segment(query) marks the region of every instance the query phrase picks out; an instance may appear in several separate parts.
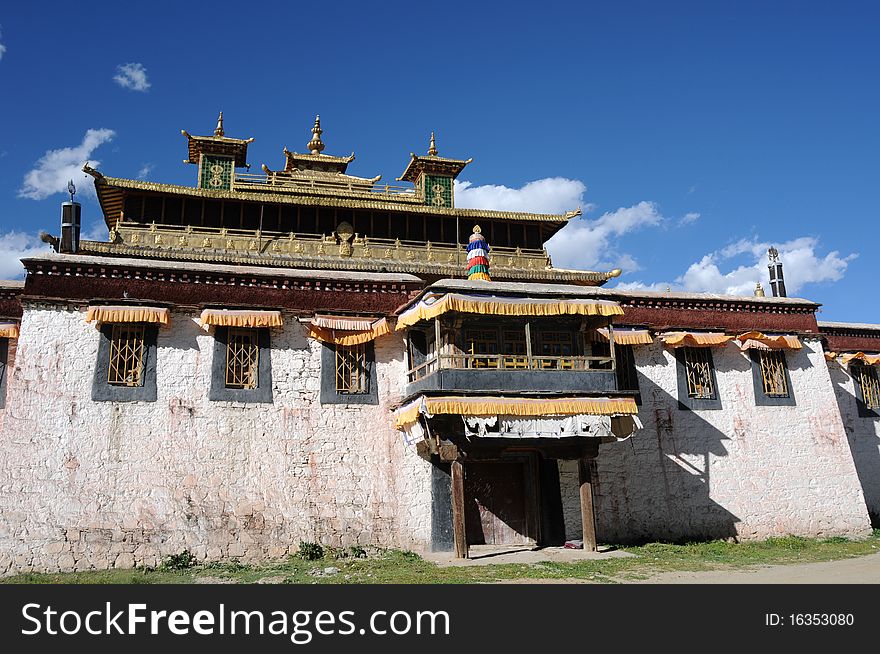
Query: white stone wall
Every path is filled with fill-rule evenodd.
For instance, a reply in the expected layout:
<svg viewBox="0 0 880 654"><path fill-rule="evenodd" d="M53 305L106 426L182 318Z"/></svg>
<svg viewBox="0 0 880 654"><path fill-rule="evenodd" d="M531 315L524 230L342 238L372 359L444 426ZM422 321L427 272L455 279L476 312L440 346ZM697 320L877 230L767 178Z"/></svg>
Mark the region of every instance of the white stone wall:
<svg viewBox="0 0 880 654"><path fill-rule="evenodd" d="M866 417L859 416L853 380L847 368L831 361L828 365L830 375L854 460L856 469L865 497L869 513L875 525L880 525L880 418Z"/></svg>
<svg viewBox="0 0 880 654"><path fill-rule="evenodd" d="M645 427L628 441L600 446L594 490L598 538L605 543L666 539L726 538L755 539L792 534L808 536L863 536L871 532L865 502L819 340L805 339L803 350L786 353L796 406L755 406L750 359L733 344L713 349L718 389L723 406L721 410L686 411L678 408L675 358L673 352L658 344L634 349L643 404L639 414ZM560 467L567 538L580 538L580 526L576 465L564 464Z"/></svg>
<svg viewBox="0 0 880 654"><path fill-rule="evenodd" d="M15 363L9 379L6 409L0 412L0 573L26 569L61 570L152 565L186 547L202 559L238 557L248 560L282 556L303 540L338 546L371 544L421 550L430 545L430 465L404 444L394 428L389 406L400 398L404 381L402 338L393 333L375 343L380 402L377 406L319 404L321 347L292 316L285 316L285 326L272 332L273 405L208 401L214 339L194 322L194 314L173 313L171 327L160 329L157 345L158 402L150 403L93 402L90 397L100 332L84 321L84 311L26 304Z"/></svg>

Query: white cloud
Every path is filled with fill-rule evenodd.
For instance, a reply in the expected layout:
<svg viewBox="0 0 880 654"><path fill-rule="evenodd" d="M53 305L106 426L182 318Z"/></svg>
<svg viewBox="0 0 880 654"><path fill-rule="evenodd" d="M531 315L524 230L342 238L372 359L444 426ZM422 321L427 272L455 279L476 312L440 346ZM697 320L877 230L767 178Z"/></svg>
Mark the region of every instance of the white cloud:
<svg viewBox="0 0 880 654"><path fill-rule="evenodd" d="M555 266L565 268L571 267L581 269L619 267L632 271L638 269L638 264L629 254L616 252L616 238L641 227L659 224L663 219L654 203L642 202L632 207L621 208L593 220L582 217L574 219L546 244ZM527 183L518 189L499 185L473 186L469 181L455 182L456 207L477 208L540 213L561 214L578 207L591 212L596 206L584 203L585 185L582 181L563 178L546 178Z"/></svg>
<svg viewBox="0 0 880 654"><path fill-rule="evenodd" d="M470 181L455 181L454 193L456 206L464 208L485 209L539 213L564 213L583 205L582 198L587 188L581 181L562 178L546 178L530 182L518 189L497 185L472 186Z"/></svg>
<svg viewBox="0 0 880 654"><path fill-rule="evenodd" d="M617 251L616 242L619 237L644 227L657 226L664 220L655 203L644 201L630 207L623 207L605 214L593 220L582 217L573 220L545 244L556 267L581 269L624 268L630 271L636 270L640 267L632 256Z"/></svg>
<svg viewBox="0 0 880 654"><path fill-rule="evenodd" d="M756 283L761 282L767 294L771 293L769 281L767 250L773 244L778 249L783 267L787 294L794 297L806 284L838 281L842 279L850 262L859 255L853 254L843 256L836 250L823 255L819 251L819 239L812 237L799 237L783 243L771 244L754 239L742 239L705 255L688 267L686 271L671 284L665 282L645 283L640 281L621 283L616 287L626 290L665 290L667 286L679 291L700 292L747 296L753 295ZM746 260L738 264L734 259Z"/></svg>
<svg viewBox="0 0 880 654"><path fill-rule="evenodd" d="M689 212L682 217L678 222L678 226L683 226L697 221L701 216L701 214L697 212Z"/></svg>
<svg viewBox="0 0 880 654"><path fill-rule="evenodd" d="M47 151L37 162L32 170L25 174L22 186L18 192L18 197L41 200L57 193L66 193L68 180L74 180L78 188L87 194L94 195L94 188L91 177L86 177L82 172L82 165L90 159L91 153L101 145L111 140L116 135L112 129L89 129L85 134L82 142L77 146ZM100 165L100 161L90 161L93 167Z"/></svg>
<svg viewBox="0 0 880 654"><path fill-rule="evenodd" d="M20 262L21 258L44 254L49 250L49 246L41 242L38 236L15 231L0 234L0 279L12 279L24 277L24 269Z"/></svg>
<svg viewBox="0 0 880 654"><path fill-rule="evenodd" d="M115 82L124 88L145 93L151 85L147 78L146 68L141 63L128 63L126 64L117 66L117 73L113 78Z"/></svg>
<svg viewBox="0 0 880 654"><path fill-rule="evenodd" d="M767 266L767 250L773 244L752 239L739 241L716 252L709 253L691 265L683 275L677 280L685 290L745 295L753 294L756 282L760 281L769 290L769 276ZM819 240L813 237L800 237L774 246L779 250L784 272L787 293L794 296L805 284L841 280L849 264L857 255L851 254L842 257L837 250L824 255L818 254ZM721 266L737 256L746 256L746 263L722 271Z"/></svg>
<svg viewBox="0 0 880 654"><path fill-rule="evenodd" d="M2 43L0 43L0 59L1 61L7 49L5 45ZM0 30L0 37L2 37L2 30Z"/></svg>
<svg viewBox="0 0 880 654"><path fill-rule="evenodd" d="M154 168L154 165L150 163L145 163L137 173L137 179L143 180L147 178L147 176L151 173Z"/></svg>

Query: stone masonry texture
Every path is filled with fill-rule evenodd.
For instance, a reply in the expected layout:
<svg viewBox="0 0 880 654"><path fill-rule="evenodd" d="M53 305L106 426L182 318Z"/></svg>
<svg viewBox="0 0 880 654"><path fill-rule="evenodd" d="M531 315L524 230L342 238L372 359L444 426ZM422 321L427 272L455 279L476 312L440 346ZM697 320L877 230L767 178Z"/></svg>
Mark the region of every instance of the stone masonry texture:
<svg viewBox="0 0 880 654"><path fill-rule="evenodd" d="M874 480L879 476L877 441L873 423L851 449L819 340L803 338L803 350L786 352L796 406L755 407L750 359L733 344L712 349L722 410L692 411L678 409L675 354L659 344L634 348L642 400L639 416L645 427L628 441L600 446L594 488L598 540L615 543L663 539L676 541L710 538L760 539L784 535L861 537L870 534L870 524L854 457L870 460ZM561 462L560 473L567 538L580 538L581 530L576 463ZM871 486L876 501L878 487ZM860 456L854 447L869 453Z"/></svg>
<svg viewBox="0 0 880 654"><path fill-rule="evenodd" d="M195 322L196 314L173 312L171 326L159 330L157 353L158 402L93 402L89 397L100 332L84 320L84 310L32 304L25 307L14 370L9 381L6 409L0 415L0 574L21 570L53 571L155 565L168 555L189 548L201 561L234 557L249 561L283 556L297 549L301 540L333 546L376 545L424 550L430 541L430 465L404 444L395 429L389 405L399 399L404 381L402 338L395 333L376 341L380 405L320 405L320 343L306 337L306 327L287 315L284 327L272 330L273 405L208 401L213 337Z"/></svg>

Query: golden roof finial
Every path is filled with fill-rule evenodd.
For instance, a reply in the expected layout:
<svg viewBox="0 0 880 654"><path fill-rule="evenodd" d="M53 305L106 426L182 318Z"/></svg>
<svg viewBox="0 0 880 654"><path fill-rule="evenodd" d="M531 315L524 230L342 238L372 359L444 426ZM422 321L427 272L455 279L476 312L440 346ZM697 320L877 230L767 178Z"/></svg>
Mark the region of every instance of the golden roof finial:
<svg viewBox="0 0 880 654"><path fill-rule="evenodd" d="M316 115L315 123L312 129L313 136L307 146L312 155L319 155L325 146L321 138L323 131L320 125L320 116Z"/></svg>
<svg viewBox="0 0 880 654"><path fill-rule="evenodd" d="M759 297L765 297L765 293L764 289L762 285L759 280L759 282L757 282L756 287L754 292L754 296Z"/></svg>
<svg viewBox="0 0 880 654"><path fill-rule="evenodd" d="M432 130L428 152L428 156L437 156L438 153L435 142L435 135Z"/></svg>
<svg viewBox="0 0 880 654"><path fill-rule="evenodd" d="M223 124L223 112L220 110L217 125L214 131L214 137L223 137L225 134Z"/></svg>

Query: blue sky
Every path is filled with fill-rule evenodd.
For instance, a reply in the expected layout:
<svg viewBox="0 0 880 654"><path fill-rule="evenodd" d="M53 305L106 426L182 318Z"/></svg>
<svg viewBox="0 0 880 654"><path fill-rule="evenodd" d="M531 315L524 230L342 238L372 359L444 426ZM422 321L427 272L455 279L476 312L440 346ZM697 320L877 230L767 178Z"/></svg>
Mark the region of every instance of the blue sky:
<svg viewBox="0 0 880 654"><path fill-rule="evenodd" d="M825 305L820 319L880 322L880 303L873 301L878 266L875 259L880 101L877 66L880 61L880 10L875 3L739 3L637 2L429 4L399 3L150 3L148 7L117 3L112 11L81 3L6 4L0 11L0 276L16 274L15 257L32 250L38 229L58 232L61 178L77 158L100 161L100 169L112 176L194 184L195 167L182 164L186 146L180 130L209 134L219 109L225 111L227 135L256 138L250 149L251 166L281 166L283 146L303 152L315 113L321 113L328 154L358 153L350 172L392 180L403 171L410 151L423 152L434 129L441 155L475 159L459 179L458 205L559 212L580 205L586 212L548 246L558 267L624 268L624 286L744 293L766 278L766 246L774 243L782 253L790 288ZM86 230L98 223L98 207L82 189Z"/></svg>

